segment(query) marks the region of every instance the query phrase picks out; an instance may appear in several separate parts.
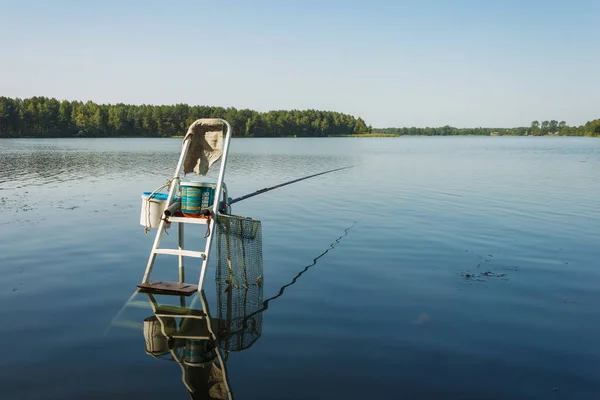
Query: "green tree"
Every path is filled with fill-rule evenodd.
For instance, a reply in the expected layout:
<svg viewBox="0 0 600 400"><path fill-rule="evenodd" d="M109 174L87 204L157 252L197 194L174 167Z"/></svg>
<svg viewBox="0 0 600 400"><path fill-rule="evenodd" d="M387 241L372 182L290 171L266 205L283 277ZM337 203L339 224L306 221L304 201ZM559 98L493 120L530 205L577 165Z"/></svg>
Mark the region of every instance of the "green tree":
<svg viewBox="0 0 600 400"><path fill-rule="evenodd" d="M567 128L568 128L565 121L563 120L564 121L560 121L558 125L558 128L560 135L566 135L568 130Z"/></svg>
<svg viewBox="0 0 600 400"><path fill-rule="evenodd" d="M0 137L15 137L19 136L19 108L18 101L5 97L0 97Z"/></svg>
<svg viewBox="0 0 600 400"><path fill-rule="evenodd" d="M542 135L547 135L549 131L549 127L550 125L549 121L543 121L541 124L541 128L540 130Z"/></svg>
<svg viewBox="0 0 600 400"><path fill-rule="evenodd" d="M110 136L120 136L124 135L124 131L127 118L127 114L125 106L122 104L117 104L117 105L109 107L108 110L107 126Z"/></svg>
<svg viewBox="0 0 600 400"><path fill-rule="evenodd" d="M590 121L583 126L582 131L583 135L588 136L600 136L600 119L595 119L597 120Z"/></svg>
<svg viewBox="0 0 600 400"><path fill-rule="evenodd" d="M57 136L70 136L74 135L74 130L72 116L72 105L68 100L63 100L60 104L58 113Z"/></svg>
<svg viewBox="0 0 600 400"><path fill-rule="evenodd" d="M540 125L539 121L536 120L532 122L531 127L531 135L536 136L540 135Z"/></svg>
<svg viewBox="0 0 600 400"><path fill-rule="evenodd" d="M548 126L549 133L557 133L558 131L558 121L554 120L551 120L549 123L549 128Z"/></svg>

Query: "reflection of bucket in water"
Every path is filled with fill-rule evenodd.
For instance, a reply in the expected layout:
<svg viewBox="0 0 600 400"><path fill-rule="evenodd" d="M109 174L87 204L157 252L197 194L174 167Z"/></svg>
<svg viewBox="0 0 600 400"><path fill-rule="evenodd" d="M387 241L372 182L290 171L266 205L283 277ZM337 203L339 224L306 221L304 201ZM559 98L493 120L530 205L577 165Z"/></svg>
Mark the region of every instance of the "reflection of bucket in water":
<svg viewBox="0 0 600 400"><path fill-rule="evenodd" d="M213 363L216 358L216 351L214 345L211 345L211 342L207 340L187 340L185 346L184 361L187 365L194 366L203 366L208 365Z"/></svg>
<svg viewBox="0 0 600 400"><path fill-rule="evenodd" d="M163 334L161 330L161 324L156 316L152 316L145 319L143 323L143 330L145 341L145 349L147 353L157 356L159 355L163 355L169 352L168 339ZM168 334L176 329L176 321L172 318L163 318L166 333Z"/></svg>

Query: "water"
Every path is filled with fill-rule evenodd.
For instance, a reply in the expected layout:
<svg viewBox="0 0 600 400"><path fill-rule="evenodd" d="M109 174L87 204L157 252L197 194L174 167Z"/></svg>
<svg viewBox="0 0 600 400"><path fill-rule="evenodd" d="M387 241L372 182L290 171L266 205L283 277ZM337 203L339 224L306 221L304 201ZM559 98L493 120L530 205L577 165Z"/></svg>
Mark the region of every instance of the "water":
<svg viewBox="0 0 600 400"><path fill-rule="evenodd" d="M262 220L264 269L263 299L274 296L308 266L314 263L262 313L261 335L249 349L230 353L225 364L231 389L237 399L405 398L410 399L600 399L600 348L596 345L600 334L599 250L600 224L600 140L581 138L456 138L234 139L226 179L232 197L298 177L346 165L357 167L294 184L236 204L233 212ZM178 363L160 361L146 354L143 330L110 325L141 279L154 234L145 235L139 223L140 194L162 185L173 173L181 142L177 139L60 139L52 140L4 140L0 142L0 246L1 262L0 397L10 399L189 398ZM156 264L154 278L176 280L175 261L165 256ZM213 264L204 287L212 316L217 315ZM121 315L140 325L153 311L138 308ZM199 242L203 232L189 231L187 247ZM197 279L197 265L190 265L187 272L190 281Z"/></svg>

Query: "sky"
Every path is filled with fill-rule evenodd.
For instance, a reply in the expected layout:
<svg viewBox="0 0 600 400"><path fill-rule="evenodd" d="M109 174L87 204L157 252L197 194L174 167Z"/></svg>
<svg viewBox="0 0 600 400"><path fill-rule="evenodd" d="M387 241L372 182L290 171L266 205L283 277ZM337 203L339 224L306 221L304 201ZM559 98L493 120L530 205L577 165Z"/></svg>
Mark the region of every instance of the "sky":
<svg viewBox="0 0 600 400"><path fill-rule="evenodd" d="M338 1L286 0L274 1L132 0L76 1L56 0L0 0L0 96L24 98L38 96L103 103L208 105L258 110L313 109L336 111L360 117L374 127L420 127L449 125L457 127L502 127L529 126L533 120L564 120L570 125L579 125L600 116L600 1L507 0L447 1Z"/></svg>

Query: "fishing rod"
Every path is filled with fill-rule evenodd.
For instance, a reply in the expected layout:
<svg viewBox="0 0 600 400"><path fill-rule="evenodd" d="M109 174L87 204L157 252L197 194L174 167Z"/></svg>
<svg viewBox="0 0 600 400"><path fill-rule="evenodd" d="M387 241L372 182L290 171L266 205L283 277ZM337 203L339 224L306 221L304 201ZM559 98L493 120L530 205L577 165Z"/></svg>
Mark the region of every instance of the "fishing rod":
<svg viewBox="0 0 600 400"><path fill-rule="evenodd" d="M228 201L227 204L228 206L251 197L267 192L271 190L285 186L294 183L307 179L321 175L337 171L355 167L353 166L347 166L330 170L311 175L286 182L273 186L261 189L256 191Z"/></svg>

